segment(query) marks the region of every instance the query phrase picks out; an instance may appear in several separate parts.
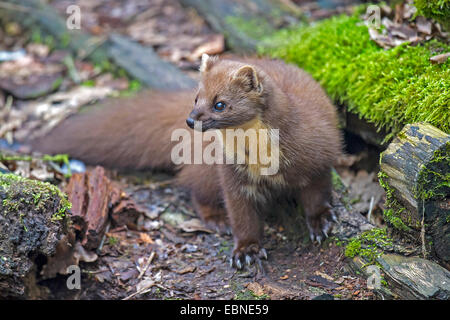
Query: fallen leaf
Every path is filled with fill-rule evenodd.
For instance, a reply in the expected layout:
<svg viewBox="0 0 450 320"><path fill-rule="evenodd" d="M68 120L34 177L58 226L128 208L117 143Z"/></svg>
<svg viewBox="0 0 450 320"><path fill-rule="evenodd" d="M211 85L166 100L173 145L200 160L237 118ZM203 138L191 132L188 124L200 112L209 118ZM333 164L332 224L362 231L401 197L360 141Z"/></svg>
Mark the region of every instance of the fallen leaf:
<svg viewBox="0 0 450 320"><path fill-rule="evenodd" d="M211 229L207 228L200 219L194 218L180 223L179 226L184 232L197 232L199 231L209 233L215 233Z"/></svg>
<svg viewBox="0 0 450 320"><path fill-rule="evenodd" d="M247 284L247 289L251 291L252 291L253 294L259 297L264 295L265 293L263 288L259 283L255 282Z"/></svg>
<svg viewBox="0 0 450 320"><path fill-rule="evenodd" d="M450 52L442 54L441 54L430 57L430 61L434 64L440 64L445 63L450 56Z"/></svg>
<svg viewBox="0 0 450 320"><path fill-rule="evenodd" d="M334 281L334 279L330 276L326 274L319 271L315 271L314 274L318 276L322 276L321 277L326 279L330 281Z"/></svg>
<svg viewBox="0 0 450 320"><path fill-rule="evenodd" d="M179 274L183 275L183 274L195 272L196 268L196 266L188 266L176 272Z"/></svg>
<svg viewBox="0 0 450 320"><path fill-rule="evenodd" d="M418 16L416 19L416 26L418 31L429 35L432 33L432 23L425 18L421 16Z"/></svg>
<svg viewBox="0 0 450 320"><path fill-rule="evenodd" d="M141 231L140 236L140 240L142 243L153 244L154 242L147 233L142 233Z"/></svg>

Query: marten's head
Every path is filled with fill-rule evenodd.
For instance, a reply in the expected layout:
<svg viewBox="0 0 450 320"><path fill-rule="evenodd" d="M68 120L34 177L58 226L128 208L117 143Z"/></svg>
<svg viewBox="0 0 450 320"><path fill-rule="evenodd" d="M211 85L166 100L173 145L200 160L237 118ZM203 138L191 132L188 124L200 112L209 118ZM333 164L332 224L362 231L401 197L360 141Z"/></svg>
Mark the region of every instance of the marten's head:
<svg viewBox="0 0 450 320"><path fill-rule="evenodd" d="M220 60L216 57L210 57L205 54L202 57L202 63L200 69L202 76L194 103L193 110L186 121L189 127L194 128L195 121L202 121L202 132L211 129L237 128L255 119L263 112L265 103L265 89L263 85L264 75L253 66L241 62L230 60Z"/></svg>

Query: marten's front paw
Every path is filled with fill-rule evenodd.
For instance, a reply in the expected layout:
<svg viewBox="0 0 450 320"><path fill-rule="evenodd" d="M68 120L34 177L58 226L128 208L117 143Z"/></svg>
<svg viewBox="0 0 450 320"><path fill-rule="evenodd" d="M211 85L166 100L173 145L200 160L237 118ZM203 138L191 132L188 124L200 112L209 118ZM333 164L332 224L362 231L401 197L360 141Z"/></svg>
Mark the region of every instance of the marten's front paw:
<svg viewBox="0 0 450 320"><path fill-rule="evenodd" d="M307 216L306 220L310 235L311 241L316 241L320 244L322 240L328 237L331 231L333 226L333 222L337 222L337 219L334 213L328 208L319 214L312 216Z"/></svg>
<svg viewBox="0 0 450 320"><path fill-rule="evenodd" d="M242 269L245 264L249 266L255 263L259 266L261 266L261 259L267 259L267 251L263 248L256 244L252 244L247 246L239 246L234 249L232 255L230 259L230 267L235 267L238 269Z"/></svg>

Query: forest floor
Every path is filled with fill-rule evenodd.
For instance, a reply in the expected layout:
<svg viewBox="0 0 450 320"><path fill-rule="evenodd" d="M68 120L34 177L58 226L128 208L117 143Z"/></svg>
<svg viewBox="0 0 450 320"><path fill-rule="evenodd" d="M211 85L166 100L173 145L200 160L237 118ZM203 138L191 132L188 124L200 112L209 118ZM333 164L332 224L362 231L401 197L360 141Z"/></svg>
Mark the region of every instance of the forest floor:
<svg viewBox="0 0 450 320"><path fill-rule="evenodd" d="M252 266L238 272L230 267L228 261L233 245L232 237L219 235L203 226L196 217L186 193L173 186L171 176L159 174L122 174L108 170L108 174L137 203L145 209L140 221L142 228L112 227L106 234L104 243L95 262L81 263L82 277L81 290L67 290L65 276L40 282L50 288L52 298L65 299L376 299L375 294L366 287L366 278L349 273L343 247L332 237L320 245L290 240L284 235L281 227L265 226L264 245L268 253L268 260L263 262L264 273ZM52 39L24 31L17 25L11 23L0 36L1 50L5 52L21 51L20 57L0 64L0 87L4 93L0 97L0 149L19 152L22 146L10 143L27 137L44 134L64 118L77 111L84 105L92 103L112 94L127 95L140 89L140 84L108 66L95 66L87 61L75 59L71 65L64 50L52 50ZM220 54L224 52L223 36L213 32L197 14L181 7L175 0L129 1L88 1L74 1L81 6L87 28L92 34L105 35L112 31L122 33L145 45L152 46L161 58L173 63L194 78L198 78L199 52L207 46L212 53ZM362 145L350 155L338 171L349 188L349 198L355 210L364 214L370 211L371 222L379 225L384 195L376 180L375 168L372 164L373 154L369 147ZM38 166L35 171L26 171L26 176L42 180L54 180L53 174ZM313 17L321 18L337 13L316 8L313 1L305 4ZM60 0L51 2L64 14L67 5L74 2ZM68 180L59 176L59 186L63 189ZM13 172L21 173L19 165ZM39 98L32 96L40 90ZM60 78L55 88L53 81Z"/></svg>
<svg viewBox="0 0 450 320"><path fill-rule="evenodd" d="M232 236L220 235L204 227L196 217L187 195L184 191L172 186L170 177L158 175L149 179L144 183L134 175L116 178L141 208L147 208L144 220L139 224L145 227L132 230L124 226L109 230L98 258L94 263L81 263L81 269L83 273L81 291L71 291L66 288L64 276L59 281L49 280L43 283L52 289L52 294L55 298L76 299L314 299L376 299L375 294L366 287L366 278L352 274L348 268L343 246L338 245L336 239L332 237L320 245L305 241L292 241L284 235L282 227L265 226L264 245L268 253L268 260L262 262L263 270L253 266L237 271L229 266L229 258L233 245ZM338 195L334 193L334 203L338 204Z"/></svg>

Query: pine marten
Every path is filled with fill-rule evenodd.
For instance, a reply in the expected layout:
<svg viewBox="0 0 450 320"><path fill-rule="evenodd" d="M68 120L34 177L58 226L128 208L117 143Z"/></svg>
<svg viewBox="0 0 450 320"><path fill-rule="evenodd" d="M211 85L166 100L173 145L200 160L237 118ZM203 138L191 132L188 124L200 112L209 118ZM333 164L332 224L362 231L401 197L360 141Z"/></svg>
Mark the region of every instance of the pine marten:
<svg viewBox="0 0 450 320"><path fill-rule="evenodd" d="M114 99L106 102L107 107L79 114L66 120L47 136L32 143L34 149L47 153L67 153L90 164L101 164L108 167L142 169L167 169L177 171L177 182L182 186L189 188L195 209L206 224L215 226L223 232L230 226L234 239L234 249L230 261L232 266L239 268L261 258L267 258L267 253L261 245L263 227L260 217L277 197L289 194L294 196L303 207L312 241L319 241L327 237L335 218L330 209L331 183L330 169L342 150L341 134L337 126L337 116L335 108L321 87L309 74L298 68L280 61L265 59L221 59L204 55L201 67L201 79L197 91L163 92L149 91L143 92L132 98ZM258 172L258 164L193 164L175 165L171 159L171 151L178 141L171 141L172 131L181 128L194 127L195 121L202 121L202 129L219 131L229 128L279 129L278 139L279 167L277 174L263 175ZM227 142L222 141L224 157L232 157L237 148L227 148Z"/></svg>

